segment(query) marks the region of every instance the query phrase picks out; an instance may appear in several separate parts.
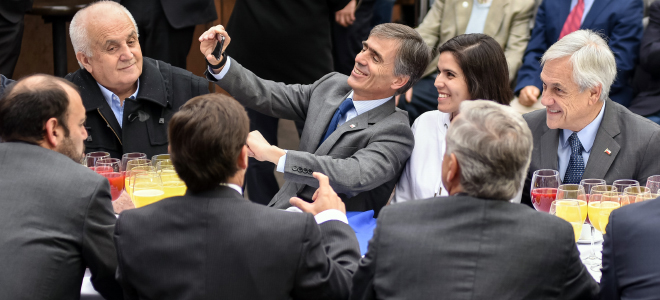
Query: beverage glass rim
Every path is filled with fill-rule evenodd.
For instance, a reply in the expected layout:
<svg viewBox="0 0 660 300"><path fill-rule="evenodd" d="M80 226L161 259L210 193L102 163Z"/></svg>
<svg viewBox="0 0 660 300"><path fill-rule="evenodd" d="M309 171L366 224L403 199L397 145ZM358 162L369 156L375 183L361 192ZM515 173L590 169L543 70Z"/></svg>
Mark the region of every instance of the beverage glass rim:
<svg viewBox="0 0 660 300"><path fill-rule="evenodd" d="M550 169L541 169L534 171L533 175L537 176L550 177L554 177L558 175L560 173L556 170ZM545 172L551 173L553 174L540 174L543 173L547 173Z"/></svg>
<svg viewBox="0 0 660 300"><path fill-rule="evenodd" d="M624 193L635 194L639 194L650 193L650 188L643 186L631 186L624 188ZM631 189L638 189L638 191L636 192L632 192Z"/></svg>

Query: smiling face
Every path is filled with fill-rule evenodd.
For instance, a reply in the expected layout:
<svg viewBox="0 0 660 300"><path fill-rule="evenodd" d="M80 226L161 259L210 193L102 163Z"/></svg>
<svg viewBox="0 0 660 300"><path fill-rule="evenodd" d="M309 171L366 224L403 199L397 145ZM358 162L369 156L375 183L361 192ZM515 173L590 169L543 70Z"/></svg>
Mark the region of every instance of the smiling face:
<svg viewBox="0 0 660 300"><path fill-rule="evenodd" d="M91 44L92 57L87 57L82 53L77 54L85 69L92 74L96 81L119 96L123 95L137 88L137 82L142 70L142 55L136 30L129 17L123 11L115 10L104 13L102 17L95 11L90 12L87 19L87 31Z"/></svg>
<svg viewBox="0 0 660 300"><path fill-rule="evenodd" d="M591 88L581 92L578 84L573 81L573 69L570 62L570 56L566 56L558 59L547 61L544 65L541 75L541 79L543 83L543 88L541 102L546 107L547 121L547 126L551 129L566 129L578 132L594 120L599 113L603 103L598 100L601 92L600 88Z"/></svg>
<svg viewBox="0 0 660 300"><path fill-rule="evenodd" d="M438 64L438 73L434 85L437 89L438 93L438 110L447 113L453 113L458 111L461 102L465 100L471 99L468 89L467 83L462 70L456 61L453 54L451 52L447 51L440 54Z"/></svg>
<svg viewBox="0 0 660 300"><path fill-rule="evenodd" d="M393 96L398 88L402 87L407 82L407 78L398 77L394 75L394 67L396 52L399 46L397 41L393 39L385 39L374 36L370 36L367 40L363 42L363 49L358 54L355 59L355 65L347 81L349 85L354 91L354 100L371 100L380 99Z"/></svg>

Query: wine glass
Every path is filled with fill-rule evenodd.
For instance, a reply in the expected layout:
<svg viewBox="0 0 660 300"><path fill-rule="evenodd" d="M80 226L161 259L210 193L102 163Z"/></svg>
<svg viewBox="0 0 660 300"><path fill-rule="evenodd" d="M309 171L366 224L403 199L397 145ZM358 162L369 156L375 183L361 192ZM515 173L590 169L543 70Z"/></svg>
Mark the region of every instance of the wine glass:
<svg viewBox="0 0 660 300"><path fill-rule="evenodd" d="M171 160L169 159L165 159L156 162L156 170L159 172L164 169L170 169L174 170L174 168Z"/></svg>
<svg viewBox="0 0 660 300"><path fill-rule="evenodd" d="M592 221L591 222L595 229L599 231L601 234L605 234L605 229L601 226L607 224L607 221L603 221L602 219L605 215L609 218L609 212L622 206L621 205L620 200L621 198L618 191L605 191L598 194L592 194L593 199L589 206L589 215ZM590 268L595 271L600 271L601 264L599 261ZM608 212L604 215L603 212ZM597 188L602 186L598 186Z"/></svg>
<svg viewBox="0 0 660 300"><path fill-rule="evenodd" d="M578 184L563 184L558 187L558 190L556 200L570 200L575 201L578 205L580 209L582 215L581 219L583 224L587 217L587 205L586 196L585 192L584 187ZM580 225L580 230L582 227Z"/></svg>
<svg viewBox="0 0 660 300"><path fill-rule="evenodd" d="M530 188L532 204L539 211L549 212L551 203L556 199L557 189L561 182L559 172L555 170L545 169L534 171Z"/></svg>
<svg viewBox="0 0 660 300"><path fill-rule="evenodd" d="M646 187L650 189L650 193L656 195L655 199L656 197L657 199L658 194L660 194L660 175L652 175L654 176L649 176L647 180Z"/></svg>
<svg viewBox="0 0 660 300"><path fill-rule="evenodd" d="M606 185L606 181L603 179L585 179L581 180L580 185L583 186L587 203L588 205L589 201L592 188L599 185ZM591 224L588 218L587 217L586 223Z"/></svg>
<svg viewBox="0 0 660 300"><path fill-rule="evenodd" d="M590 194L588 204L588 218L592 226L590 226L591 246L591 250L590 255L586 258L585 263L587 265L593 265L598 263L598 258L595 254L594 246L595 240L595 232L598 220L596 209L598 207L600 207L600 201L603 197L603 194L607 194L609 196L618 196L616 188L612 185L597 185L590 188Z"/></svg>
<svg viewBox="0 0 660 300"><path fill-rule="evenodd" d="M118 199L121 193L124 188L125 183L124 172L122 172L121 164L121 160L113 158L104 158L106 159L101 159L96 162L96 167L94 168L96 172L105 177L108 181L111 189L112 201Z"/></svg>
<svg viewBox="0 0 660 300"><path fill-rule="evenodd" d="M187 188L184 182L180 179L175 171L172 166L164 166L161 172L161 178L165 194L165 197L183 196L186 192Z"/></svg>
<svg viewBox="0 0 660 300"><path fill-rule="evenodd" d="M154 167L156 167L158 162L161 161L166 160L170 160L170 154L157 154L159 155L154 155L151 160Z"/></svg>
<svg viewBox="0 0 660 300"><path fill-rule="evenodd" d="M110 158L110 154L108 152L104 152L100 151L101 152L93 152L87 153L84 159L83 160L83 165L93 170L95 170L93 168L97 165L95 165L97 160L106 158Z"/></svg>
<svg viewBox="0 0 660 300"><path fill-rule="evenodd" d="M551 203L549 211L550 214L561 218L565 220L570 223L573 227L575 239L576 243L579 239L581 234L584 221L583 215L581 211L580 204L575 200L556 200Z"/></svg>
<svg viewBox="0 0 660 300"><path fill-rule="evenodd" d="M636 186L632 186L626 188L622 197L622 207L625 198L626 204L641 202L652 199L652 195L649 188L645 187Z"/></svg>
<svg viewBox="0 0 660 300"><path fill-rule="evenodd" d="M164 198L164 191L160 176L155 172L140 172L131 176L134 176L133 183L133 195L132 199L136 208L148 205L158 201Z"/></svg>
<svg viewBox="0 0 660 300"><path fill-rule="evenodd" d="M148 164L146 165L142 165L132 166L129 170L125 172L125 188L129 195L130 196L132 197L132 194L133 190L132 190L135 177L136 174L146 172L150 172L155 173L155 168Z"/></svg>
<svg viewBox="0 0 660 300"><path fill-rule="evenodd" d="M616 180L613 182L613 186L616 187L618 192L622 195L625 188L633 186L639 186L639 182L637 180L627 179L618 179L620 180Z"/></svg>
<svg viewBox="0 0 660 300"><path fill-rule="evenodd" d="M136 159L147 159L147 155L144 153L134 152L132 153L124 153L122 156L122 166L123 170L126 170L127 168L127 163L129 160Z"/></svg>

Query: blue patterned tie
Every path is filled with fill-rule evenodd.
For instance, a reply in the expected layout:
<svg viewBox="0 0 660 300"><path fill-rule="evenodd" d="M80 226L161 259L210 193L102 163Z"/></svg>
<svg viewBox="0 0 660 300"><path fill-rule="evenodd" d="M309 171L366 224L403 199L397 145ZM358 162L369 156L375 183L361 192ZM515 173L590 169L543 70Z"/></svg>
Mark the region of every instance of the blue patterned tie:
<svg viewBox="0 0 660 300"><path fill-rule="evenodd" d="M338 126L340 120L348 111L354 107L353 102L351 98L346 98L348 99L344 100L334 114L328 127L323 138L319 144L319 146L335 131Z"/></svg>
<svg viewBox="0 0 660 300"><path fill-rule="evenodd" d="M571 148L571 154L567 169L564 177L563 184L579 184L582 178L585 168L584 161L582 155L583 147L576 133L575 132L571 134L568 140L569 144Z"/></svg>

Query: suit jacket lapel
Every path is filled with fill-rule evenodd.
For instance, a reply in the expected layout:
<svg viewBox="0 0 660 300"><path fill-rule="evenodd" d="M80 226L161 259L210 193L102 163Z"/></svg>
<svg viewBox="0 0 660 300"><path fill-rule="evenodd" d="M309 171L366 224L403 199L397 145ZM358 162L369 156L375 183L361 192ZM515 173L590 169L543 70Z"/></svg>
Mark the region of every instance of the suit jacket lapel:
<svg viewBox="0 0 660 300"><path fill-rule="evenodd" d="M590 28L591 25L595 22L602 11L610 4L610 0L599 0L598 3L594 3L591 7L582 24L580 27L581 29Z"/></svg>
<svg viewBox="0 0 660 300"><path fill-rule="evenodd" d="M313 120L316 126L311 127L313 131L311 132L310 137L311 141L314 141L310 145L315 148L309 149L310 152L313 152L317 150L317 146L323 137L328 127L335 112L339 107L344 100L350 95L350 90L344 97L340 98L331 98L325 101L316 119L317 120Z"/></svg>
<svg viewBox="0 0 660 300"><path fill-rule="evenodd" d="M340 137L345 133L355 131L366 129L370 124L374 124L393 113L395 111L394 100L394 96L390 100L379 106L354 118L349 120L337 128L324 142L317 150L314 154L321 155L327 155Z"/></svg>
<svg viewBox="0 0 660 300"><path fill-rule="evenodd" d="M571 0L550 0L551 2L554 1L558 2L557 5L557 11L553 12L552 10L546 11L546 18L556 21L554 28L556 32L554 32L554 40L549 44L552 44L558 40L563 26L569 15L571 10ZM555 12L557 17L553 18L552 16L555 16Z"/></svg>
<svg viewBox="0 0 660 300"><path fill-rule="evenodd" d="M488 35L493 37L497 35L501 28L503 22L507 17L506 12L508 11L504 8L509 5L510 0L493 0L491 5L485 22L484 33Z"/></svg>
<svg viewBox="0 0 660 300"><path fill-rule="evenodd" d="M618 135L620 131L617 115L617 108L611 100L607 100L603 118L602 120L592 147L584 174L583 173L583 178L596 178L600 179L604 178L611 165L615 159L620 149L620 145L613 138ZM606 149L610 150L610 154L605 153Z"/></svg>
<svg viewBox="0 0 660 300"><path fill-rule="evenodd" d="M111 108L104 97L96 81L89 72L83 69L80 76L83 82L84 88L79 89L82 100L87 113L100 113L113 130L117 133L119 139L122 137L122 129Z"/></svg>
<svg viewBox="0 0 660 300"><path fill-rule="evenodd" d="M559 129L549 129L546 124L544 127L546 130L541 137L540 146L540 164L539 169L546 169L559 170L558 165L558 156L557 151L559 143Z"/></svg>
<svg viewBox="0 0 660 300"><path fill-rule="evenodd" d="M469 13L466 14L465 11L470 12L473 4L473 0L456 0L454 3L456 26L455 25L456 31L456 35L460 35L465 33L469 20L471 14ZM463 6L464 2L468 4L467 8Z"/></svg>

